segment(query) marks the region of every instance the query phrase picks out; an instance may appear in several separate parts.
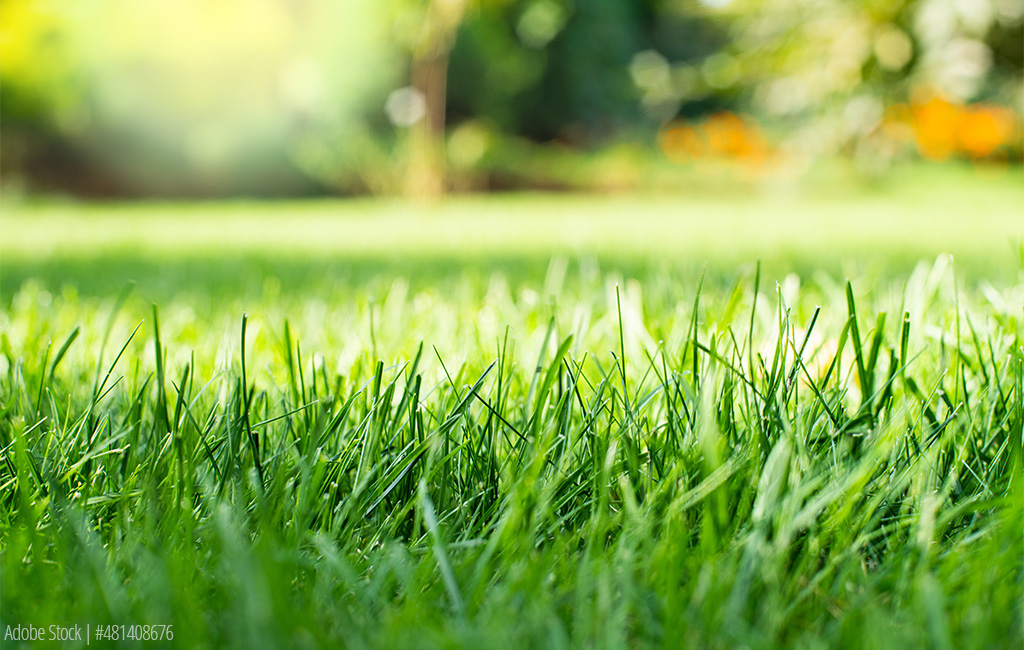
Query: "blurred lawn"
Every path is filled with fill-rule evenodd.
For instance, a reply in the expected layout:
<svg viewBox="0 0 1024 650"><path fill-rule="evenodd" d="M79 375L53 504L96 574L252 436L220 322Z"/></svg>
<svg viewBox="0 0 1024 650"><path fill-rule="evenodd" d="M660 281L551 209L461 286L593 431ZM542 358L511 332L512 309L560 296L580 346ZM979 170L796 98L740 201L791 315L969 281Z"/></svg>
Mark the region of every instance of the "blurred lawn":
<svg viewBox="0 0 1024 650"><path fill-rule="evenodd" d="M369 277L398 275L427 281L438 276L502 270L514 279L543 273L551 256L581 259L633 273L649 267L721 271L761 258L770 273L903 273L919 261L950 253L960 273L997 283L1017 281L1024 225L1024 186L1019 168L986 174L967 167L934 166L905 169L879 187L823 185L798 191L704 193L698 196L573 195L547 194L460 196L433 205L374 199L280 202L78 204L49 202L6 206L0 224L0 291L5 305L26 279L35 278L52 289L71 286L79 293L100 295L117 291L131 279L154 301L183 290L262 292L265 279L274 276L286 290L316 282L365 282Z"/></svg>

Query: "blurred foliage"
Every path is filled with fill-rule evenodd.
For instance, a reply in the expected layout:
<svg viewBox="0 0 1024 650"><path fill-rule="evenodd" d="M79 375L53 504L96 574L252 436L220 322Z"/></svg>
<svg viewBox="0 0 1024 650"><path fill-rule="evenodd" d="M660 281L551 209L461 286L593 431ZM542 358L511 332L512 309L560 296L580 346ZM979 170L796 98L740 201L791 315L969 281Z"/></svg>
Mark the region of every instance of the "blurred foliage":
<svg viewBox="0 0 1024 650"><path fill-rule="evenodd" d="M1022 62L1024 55L1024 5L1017 0L702 0L401 0L210 2L191 0L165 4L54 0L5 0L0 7L0 109L4 182L88 194L187 195L417 192L424 167L443 185L455 190L561 186L565 173L545 178L542 169L577 165L586 170L595 151L622 168L595 188L644 185L644 164L674 164L683 175L695 164L718 164L760 178L777 174L799 175L822 157L847 156L872 173L884 172L889 161L916 157L997 162L1021 160Z"/></svg>
<svg viewBox="0 0 1024 650"><path fill-rule="evenodd" d="M511 3L492 10L482 9L465 25L452 55L449 104L452 115L489 120L499 130L541 140L560 138L575 143L586 139L585 135L609 133L633 123L642 116L628 72L630 58L648 45L645 32L653 18L650 7L613 0L595 0L571 9L566 3L555 0L541 0L530 3Z"/></svg>
<svg viewBox="0 0 1024 650"><path fill-rule="evenodd" d="M117 192L131 187L140 192L161 194L243 192L268 193L307 191L312 184L290 159L291 154L319 143L358 134L363 116L375 113L400 73L401 61L387 39L390 19L387 2L310 0L299 2L224 0L184 0L173 3L124 2L105 0L84 3L62 0L4 0L0 17L0 115L3 119L5 168L24 168L30 174L60 173L55 184L89 185L109 178ZM54 164L70 163L68 170L54 169Z"/></svg>
<svg viewBox="0 0 1024 650"><path fill-rule="evenodd" d="M938 124L926 124L930 118L924 116L937 102L958 107L973 102L1010 106L1018 113L1008 128L1000 128L999 145L1008 145L1000 154L1020 159L1021 64L1023 4L1002 0L902 0L882 2L871 0L855 3L790 0L751 1L738 0L729 6L734 38L720 56L730 57L730 75L722 79L723 86L749 93L751 110L766 122L789 133L788 148L813 156L840 151L855 156L886 160L905 151L884 127L886 112L903 111L911 103L917 120L917 150L927 158L945 158L956 149L938 157L928 141ZM944 120L941 127L956 132L956 120ZM982 150L967 146L968 157L978 158ZM995 153L993 146L984 155Z"/></svg>

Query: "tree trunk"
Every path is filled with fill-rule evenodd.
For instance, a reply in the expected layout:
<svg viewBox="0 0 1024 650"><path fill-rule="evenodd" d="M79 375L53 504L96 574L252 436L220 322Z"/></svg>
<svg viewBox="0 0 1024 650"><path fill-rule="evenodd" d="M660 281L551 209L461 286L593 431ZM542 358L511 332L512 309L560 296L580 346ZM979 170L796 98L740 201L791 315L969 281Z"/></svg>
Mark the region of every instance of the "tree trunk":
<svg viewBox="0 0 1024 650"><path fill-rule="evenodd" d="M414 62L413 85L425 98L426 110L424 118L412 127L412 167L409 179L411 195L427 198L435 198L444 194L446 189L445 122L446 94L446 82L448 57L446 52L442 55Z"/></svg>
<svg viewBox="0 0 1024 650"><path fill-rule="evenodd" d="M445 119L447 70L451 50L454 45L456 34L465 13L467 0L431 0L426 13L418 45L414 51L412 65L412 84L424 97L426 108L425 117L412 127L411 140L411 156L408 180L408 191L411 195L424 198L434 198L442 196L446 191Z"/></svg>

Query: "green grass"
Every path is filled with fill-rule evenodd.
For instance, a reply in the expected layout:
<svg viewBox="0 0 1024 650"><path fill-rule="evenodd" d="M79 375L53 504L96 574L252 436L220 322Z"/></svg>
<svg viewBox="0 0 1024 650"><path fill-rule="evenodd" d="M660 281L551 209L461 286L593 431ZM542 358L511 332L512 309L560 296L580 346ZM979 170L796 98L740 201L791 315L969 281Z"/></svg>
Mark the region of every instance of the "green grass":
<svg viewBox="0 0 1024 650"><path fill-rule="evenodd" d="M221 218L212 206L183 209L197 230L167 230L178 207L92 209L86 234L69 207L26 208L4 220L0 322L0 624L173 624L175 647L458 647L961 648L1019 647L1024 636L1024 349L1024 275L1012 252L1013 224L1004 222L1003 242L984 244L975 226L951 221L902 246L908 261L892 262L883 219L860 221L860 241L836 241L815 254L809 207L754 230L717 233L705 225L644 239L634 230L670 220L662 208L638 215L616 244L611 212L630 203L528 199L489 203L477 200L435 209L442 226L384 205L380 231L369 226L373 205L252 208ZM577 216L551 222L551 213L593 209L607 222L592 247L565 247ZM795 253L770 253L762 266L734 261L760 249L757 238L789 235ZM347 209L353 239L300 230ZM933 249L947 242L959 246L955 266ZM709 207L728 219L754 207ZM505 231L523 219L538 219L535 231ZM149 225L141 232L109 229L126 222ZM543 203L550 219L529 216Z"/></svg>
<svg viewBox="0 0 1024 650"><path fill-rule="evenodd" d="M615 265L635 267L640 259L687 264L692 272L710 259L714 270L762 259L767 273L826 271L852 275L861 269L844 267L843 260L852 259L894 273L908 274L920 259L932 260L939 254L954 254L961 271L991 279L1015 280L1024 233L1020 217L1024 188L1019 167L1000 174L938 165L894 170L889 184L868 187L825 182L789 187L776 185L757 193L734 185L681 195L609 196L551 195L466 196L427 206L396 200L327 200L314 202L177 204L132 203L86 206L56 202L7 205L0 213L0 258L4 266L4 293L28 277L62 280L54 265L67 265L77 287L85 284L101 293L116 293L125 280L155 266L177 269L185 262L209 268L212 273L238 271L253 260L276 263L285 277L296 274L295 258L317 261L317 268L387 264L415 273L454 261L492 268L497 260L511 267L531 264L542 272L550 256L591 256ZM105 275L97 260L126 262ZM110 276L105 284L84 275Z"/></svg>

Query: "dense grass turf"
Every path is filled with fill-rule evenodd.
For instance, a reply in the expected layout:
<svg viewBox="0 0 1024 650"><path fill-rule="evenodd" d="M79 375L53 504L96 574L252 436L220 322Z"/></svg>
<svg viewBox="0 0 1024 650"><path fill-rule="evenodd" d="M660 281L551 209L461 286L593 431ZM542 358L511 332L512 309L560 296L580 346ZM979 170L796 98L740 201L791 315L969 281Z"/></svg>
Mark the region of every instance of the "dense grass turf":
<svg viewBox="0 0 1024 650"><path fill-rule="evenodd" d="M125 255L121 241L96 258L56 244L53 257L4 241L0 352L0 549L1 625L172 624L176 647L246 647L1020 647L1024 622L1022 431L1024 427L1024 281L1006 236L988 261L970 228L950 228L924 238L922 255L946 238L966 246L953 267L945 255L908 269L849 258L858 276L848 285L829 255L738 266L729 252L703 276L655 244L609 262L607 252L547 260L555 245L490 264L477 257L417 261L329 248L305 261L265 252L246 258L247 243L197 234L196 249L239 253L237 260L186 265L175 243L138 234L136 256ZM4 229L30 242L33 224L6 221ZM117 297L127 275L139 284ZM757 245L737 234L741 253ZM93 220L123 219L97 210Z"/></svg>

